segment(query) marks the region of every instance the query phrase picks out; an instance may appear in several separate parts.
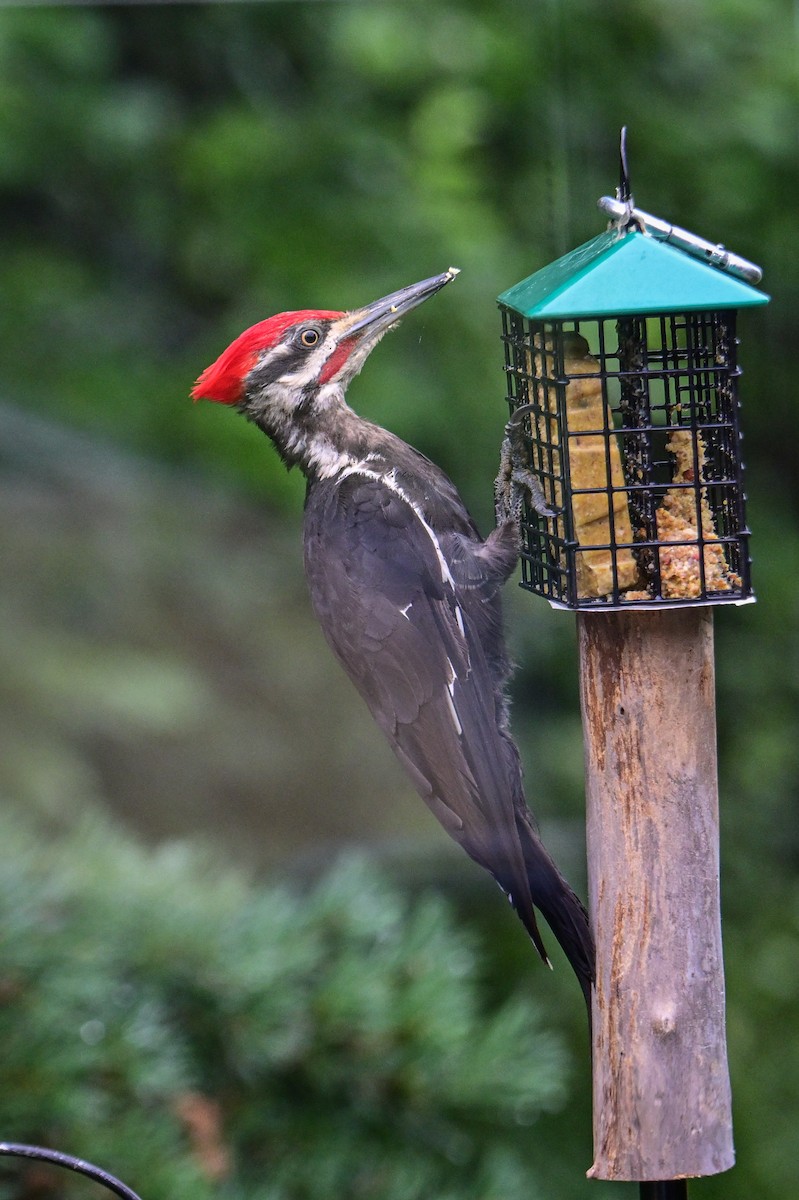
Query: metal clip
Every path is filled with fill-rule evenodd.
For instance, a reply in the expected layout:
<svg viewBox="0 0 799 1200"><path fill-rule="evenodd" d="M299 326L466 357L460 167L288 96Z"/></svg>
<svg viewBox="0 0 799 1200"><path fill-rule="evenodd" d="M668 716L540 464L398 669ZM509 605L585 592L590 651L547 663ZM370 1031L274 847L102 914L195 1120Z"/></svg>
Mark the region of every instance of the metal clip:
<svg viewBox="0 0 799 1200"><path fill-rule="evenodd" d="M761 281L763 272L759 266L727 250L720 244L714 244L688 231L632 206L630 202L604 195L597 202L599 208L615 222L626 227L635 221L643 233L670 244L753 285Z"/></svg>

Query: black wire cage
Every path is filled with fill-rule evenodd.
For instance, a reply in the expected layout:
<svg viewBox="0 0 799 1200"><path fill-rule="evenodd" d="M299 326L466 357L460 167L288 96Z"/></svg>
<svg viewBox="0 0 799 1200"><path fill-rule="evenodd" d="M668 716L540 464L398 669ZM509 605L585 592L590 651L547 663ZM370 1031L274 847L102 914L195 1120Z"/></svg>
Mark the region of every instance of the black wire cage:
<svg viewBox="0 0 799 1200"><path fill-rule="evenodd" d="M628 219L500 296L513 463L532 473L534 492L540 489L546 504L526 504L523 511L522 586L559 607L609 609L746 602L752 598L738 391L736 308L769 299L744 281L646 232L643 220L629 221L630 206L621 206Z"/></svg>

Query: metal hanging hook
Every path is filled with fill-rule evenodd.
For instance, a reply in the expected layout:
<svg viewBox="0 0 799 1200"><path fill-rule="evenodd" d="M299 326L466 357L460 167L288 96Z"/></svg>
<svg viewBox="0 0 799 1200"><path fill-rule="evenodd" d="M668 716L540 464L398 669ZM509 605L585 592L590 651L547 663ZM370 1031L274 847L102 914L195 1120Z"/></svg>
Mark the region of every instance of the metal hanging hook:
<svg viewBox="0 0 799 1200"><path fill-rule="evenodd" d="M667 222L635 207L630 185L627 151L627 127L623 125L620 136L620 182L616 192L616 197L604 196L597 201L597 205L611 220L622 234L627 233L632 227L660 241L668 242L680 249L753 285L761 281L763 272L759 266L727 250L723 245L710 242L680 227Z"/></svg>
<svg viewBox="0 0 799 1200"><path fill-rule="evenodd" d="M630 186L627 156L627 125L621 127L620 136L620 179L619 186L617 190L617 198L624 203L632 203L632 195Z"/></svg>
<svg viewBox="0 0 799 1200"><path fill-rule="evenodd" d="M636 215L630 181L627 151L627 125L621 127L619 147L619 165L620 169L619 184L616 190L615 204L618 215L612 218L621 233L627 233L632 227L643 232L642 226Z"/></svg>

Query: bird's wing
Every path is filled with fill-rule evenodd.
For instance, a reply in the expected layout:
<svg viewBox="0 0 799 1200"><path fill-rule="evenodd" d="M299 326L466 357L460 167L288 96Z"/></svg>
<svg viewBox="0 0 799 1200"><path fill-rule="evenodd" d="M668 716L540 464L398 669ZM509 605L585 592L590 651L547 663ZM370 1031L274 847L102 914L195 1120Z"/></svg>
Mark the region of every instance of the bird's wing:
<svg viewBox="0 0 799 1200"><path fill-rule="evenodd" d="M479 587L475 562L468 563L469 584L460 587L448 562L441 543L416 508L388 480L355 471L342 480L316 482L309 491L305 530L306 571L313 607L327 639L425 801L452 837L499 881L533 932L536 927L513 802L518 762L514 745L499 730L495 651L482 645L481 629L497 630L498 620L486 619L499 584L487 571L484 588ZM461 539L459 550L462 559L467 550Z"/></svg>

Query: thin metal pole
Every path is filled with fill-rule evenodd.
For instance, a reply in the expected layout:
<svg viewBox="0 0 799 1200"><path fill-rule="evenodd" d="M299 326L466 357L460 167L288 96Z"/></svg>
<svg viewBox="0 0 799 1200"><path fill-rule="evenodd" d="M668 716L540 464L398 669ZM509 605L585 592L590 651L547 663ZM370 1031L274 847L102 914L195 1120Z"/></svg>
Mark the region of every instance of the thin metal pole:
<svg viewBox="0 0 799 1200"><path fill-rule="evenodd" d="M667 1180L663 1181L656 1181L640 1182L640 1200L687 1200L688 1192L687 1180Z"/></svg>
<svg viewBox="0 0 799 1200"><path fill-rule="evenodd" d="M0 1157L5 1156L24 1158L51 1163L87 1177L111 1191L123 1200L140 1200L139 1196L128 1186L105 1170L84 1160L59 1151L33 1145L5 1142L0 1142Z"/></svg>

